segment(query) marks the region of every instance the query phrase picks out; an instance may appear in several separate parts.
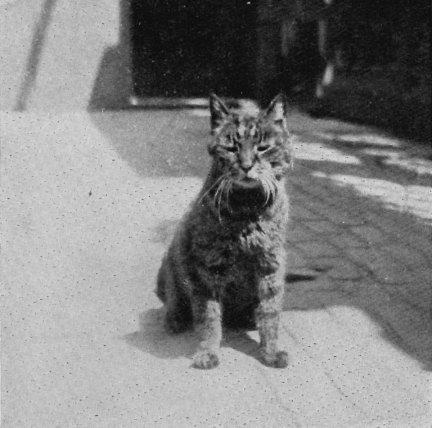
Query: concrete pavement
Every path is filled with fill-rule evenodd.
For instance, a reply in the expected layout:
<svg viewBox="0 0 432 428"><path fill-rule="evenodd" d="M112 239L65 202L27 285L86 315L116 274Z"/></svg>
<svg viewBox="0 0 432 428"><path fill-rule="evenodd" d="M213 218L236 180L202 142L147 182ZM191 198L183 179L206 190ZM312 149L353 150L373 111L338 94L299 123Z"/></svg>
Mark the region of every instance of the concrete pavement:
<svg viewBox="0 0 432 428"><path fill-rule="evenodd" d="M126 1L5 0L1 2L0 99L2 214L2 426L7 427L184 427L194 426L429 427L432 418L431 361L432 357L431 292L432 153L366 128L292 114L290 124L297 136L295 148L297 160L288 186L292 202L292 222L287 241L290 265L281 340L290 353L290 367L281 371L266 369L256 361L257 332L227 334L220 367L208 373L189 368L195 342L192 333L170 338L163 330L161 305L153 293L156 272L177 221L198 191L209 164L205 148L208 135L207 110L90 113L83 111L121 105L130 93L127 38Z"/></svg>
<svg viewBox="0 0 432 428"><path fill-rule="evenodd" d="M100 427L135 426L180 426L429 427L432 416L431 234L432 226L432 170L427 149L410 149L405 143L367 128L293 114L289 123L297 135L295 164L290 180L292 223L287 240L290 266L281 340L291 355L287 370L266 369L256 360L257 332L228 333L219 368L206 372L189 368L195 343L192 333L171 337L163 331L161 305L153 293L156 271L176 223L198 190L207 168L208 117L205 110L98 113L1 113L2 241L2 275L4 282L2 301L2 415L4 427L90 426Z"/></svg>

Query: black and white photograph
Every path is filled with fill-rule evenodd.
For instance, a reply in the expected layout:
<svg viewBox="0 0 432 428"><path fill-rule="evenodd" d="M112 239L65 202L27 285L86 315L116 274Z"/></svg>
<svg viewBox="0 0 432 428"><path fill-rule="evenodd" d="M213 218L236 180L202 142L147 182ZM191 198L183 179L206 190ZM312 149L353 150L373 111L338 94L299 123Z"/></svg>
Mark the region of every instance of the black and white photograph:
<svg viewBox="0 0 432 428"><path fill-rule="evenodd" d="M5 428L158 428L428 428L432 427L432 149L431 0L0 0L0 76L1 426Z"/></svg>

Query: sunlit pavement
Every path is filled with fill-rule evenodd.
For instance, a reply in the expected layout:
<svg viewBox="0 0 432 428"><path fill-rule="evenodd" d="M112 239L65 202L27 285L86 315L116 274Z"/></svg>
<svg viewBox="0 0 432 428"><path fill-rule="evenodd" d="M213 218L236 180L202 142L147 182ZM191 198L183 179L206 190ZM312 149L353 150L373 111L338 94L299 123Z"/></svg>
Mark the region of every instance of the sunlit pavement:
<svg viewBox="0 0 432 428"><path fill-rule="evenodd" d="M332 121L315 121L294 113L289 122L296 136L295 149L297 160L291 173L289 191L292 203L291 226L288 239L290 274L288 278L281 342L290 354L290 366L282 371L265 368L256 359L257 333L227 333L219 368L208 372L189 368L195 344L192 333L170 338L163 330L161 305L152 292L161 255L169 241L176 223L199 188L207 168L208 119L204 110L102 113L1 113L2 224L3 332L2 418L4 427L91 426L331 426L430 427L432 348L431 306L432 170L428 150L407 148L406 143L363 128Z"/></svg>
<svg viewBox="0 0 432 428"><path fill-rule="evenodd" d="M192 370L189 361L195 345L193 334L169 337L162 328L163 310L153 293L156 271L179 217L197 192L209 165L205 147L208 137L208 119L206 110L101 113L89 114L83 111L122 104L130 92L126 1L0 0L2 40L0 70L0 109L26 112L0 113L2 209L2 427L144 427L234 426L429 427L431 418L431 304L431 218L431 152L371 131L333 121L314 121L295 114L289 122L297 136L295 165L289 187L292 203L291 228L287 240L290 264L281 341L290 353L290 367L281 371L264 368L256 359L257 332L226 334L220 367L210 372Z"/></svg>

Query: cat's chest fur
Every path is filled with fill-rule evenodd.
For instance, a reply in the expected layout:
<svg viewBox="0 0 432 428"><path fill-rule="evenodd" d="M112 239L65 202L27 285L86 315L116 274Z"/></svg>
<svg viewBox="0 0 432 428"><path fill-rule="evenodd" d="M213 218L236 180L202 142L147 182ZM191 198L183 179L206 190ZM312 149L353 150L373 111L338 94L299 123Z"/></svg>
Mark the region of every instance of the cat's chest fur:
<svg viewBox="0 0 432 428"><path fill-rule="evenodd" d="M190 251L193 258L201 263L216 274L224 275L229 273L230 276L236 273L240 275L251 272L255 272L265 274L277 269L280 263L281 253L283 249L283 239L286 221L282 212L272 216L262 216L256 219L239 221L228 219L221 221L212 220L208 212L203 211L199 220L191 224L189 230L191 241Z"/></svg>
<svg viewBox="0 0 432 428"><path fill-rule="evenodd" d="M246 255L260 253L265 253L270 251L274 244L274 239L277 238L277 232L272 226L272 222L258 221L245 224L235 235L235 242L237 242L239 252Z"/></svg>

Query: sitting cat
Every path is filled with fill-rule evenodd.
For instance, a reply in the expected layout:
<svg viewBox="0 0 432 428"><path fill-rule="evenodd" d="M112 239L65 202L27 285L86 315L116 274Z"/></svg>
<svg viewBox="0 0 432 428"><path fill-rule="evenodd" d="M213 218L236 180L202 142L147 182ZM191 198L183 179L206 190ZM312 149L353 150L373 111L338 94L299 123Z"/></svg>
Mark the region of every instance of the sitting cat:
<svg viewBox="0 0 432 428"><path fill-rule="evenodd" d="M208 148L212 161L211 169L200 193L183 219L163 260L158 276L156 293L166 306L166 328L173 333L179 333L194 326L199 336L200 344L192 364L198 368L212 368L219 364L218 352L222 335L222 324L233 327L247 327L255 321L260 335L260 358L263 363L269 366L282 368L287 366L287 352L278 349L277 345L279 321L283 296L286 258L284 244L288 213L288 199L285 187L285 177L292 161L290 139L286 122L286 101L282 94L277 96L266 109L254 117L233 112L216 95L210 95L211 124L213 139Z"/></svg>

